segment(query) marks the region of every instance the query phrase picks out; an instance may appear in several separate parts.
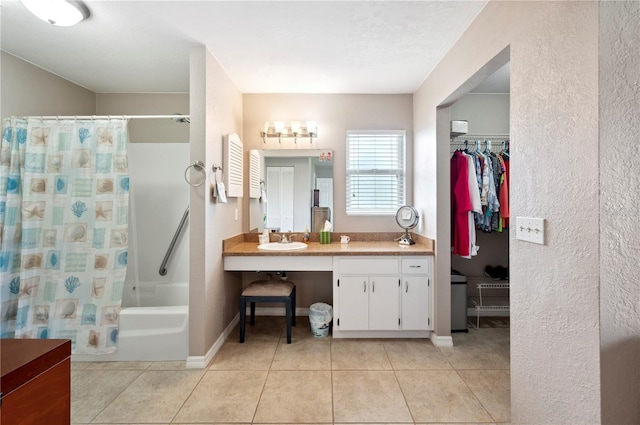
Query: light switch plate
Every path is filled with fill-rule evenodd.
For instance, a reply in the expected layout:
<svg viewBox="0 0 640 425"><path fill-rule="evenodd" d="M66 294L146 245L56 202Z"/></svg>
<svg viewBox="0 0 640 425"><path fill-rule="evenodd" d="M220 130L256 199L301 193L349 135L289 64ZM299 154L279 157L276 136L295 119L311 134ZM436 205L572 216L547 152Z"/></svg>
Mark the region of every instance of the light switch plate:
<svg viewBox="0 0 640 425"><path fill-rule="evenodd" d="M530 242L544 245L545 233L545 220L542 218L516 217L516 239Z"/></svg>

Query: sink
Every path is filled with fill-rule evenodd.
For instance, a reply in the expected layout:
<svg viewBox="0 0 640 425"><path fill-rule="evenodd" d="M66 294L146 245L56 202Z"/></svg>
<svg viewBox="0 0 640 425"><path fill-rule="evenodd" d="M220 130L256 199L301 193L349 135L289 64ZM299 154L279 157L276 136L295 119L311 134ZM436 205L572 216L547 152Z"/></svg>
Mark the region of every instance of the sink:
<svg viewBox="0 0 640 425"><path fill-rule="evenodd" d="M258 249L270 251L282 251L297 250L306 248L308 244L301 242L296 242L284 243L274 242L270 243L258 245Z"/></svg>

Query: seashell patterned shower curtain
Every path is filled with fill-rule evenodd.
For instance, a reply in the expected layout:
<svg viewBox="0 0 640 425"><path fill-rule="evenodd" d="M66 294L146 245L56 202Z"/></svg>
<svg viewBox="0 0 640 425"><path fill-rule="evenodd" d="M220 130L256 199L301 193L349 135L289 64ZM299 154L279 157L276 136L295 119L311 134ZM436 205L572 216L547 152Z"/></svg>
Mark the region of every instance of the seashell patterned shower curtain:
<svg viewBox="0 0 640 425"><path fill-rule="evenodd" d="M109 353L116 350L120 309L127 263L129 180L127 161L128 130L126 119L94 120L52 120L11 118L4 121L0 159L0 336L4 338L71 338L74 353L93 354Z"/></svg>

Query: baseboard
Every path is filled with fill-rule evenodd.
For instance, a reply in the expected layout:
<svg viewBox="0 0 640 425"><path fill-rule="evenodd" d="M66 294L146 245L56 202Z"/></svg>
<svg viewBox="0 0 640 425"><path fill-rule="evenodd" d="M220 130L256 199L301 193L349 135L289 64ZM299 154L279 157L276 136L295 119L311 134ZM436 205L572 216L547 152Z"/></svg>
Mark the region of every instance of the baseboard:
<svg viewBox="0 0 640 425"><path fill-rule="evenodd" d="M429 338L430 331L404 331L400 330L386 331L341 331L334 328L333 329L331 334L333 339L350 338L357 338L361 339L370 338L383 338L387 339L402 338Z"/></svg>
<svg viewBox="0 0 640 425"><path fill-rule="evenodd" d="M207 367L221 348L224 343L235 327L239 322L239 312L225 329L216 341L204 356L190 356L187 358L186 367L188 369L203 369Z"/></svg>
<svg viewBox="0 0 640 425"><path fill-rule="evenodd" d="M432 332L430 338L434 346L442 348L453 347L453 340L451 336L439 336L434 333L436 332Z"/></svg>

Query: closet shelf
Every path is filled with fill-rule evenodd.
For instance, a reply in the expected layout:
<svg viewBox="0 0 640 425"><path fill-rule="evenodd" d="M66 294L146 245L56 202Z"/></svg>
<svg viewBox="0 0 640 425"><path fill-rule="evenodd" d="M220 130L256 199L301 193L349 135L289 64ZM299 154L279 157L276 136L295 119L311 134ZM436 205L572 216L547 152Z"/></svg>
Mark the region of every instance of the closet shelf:
<svg viewBox="0 0 640 425"><path fill-rule="evenodd" d="M481 312L504 312L508 313L510 309L510 302L508 293L505 295L483 295L483 290L509 290L510 284L505 281L498 283L489 282L477 283L476 285L479 295L478 297L471 297L471 300L474 305L476 312L476 324L475 328L478 329L479 325Z"/></svg>

